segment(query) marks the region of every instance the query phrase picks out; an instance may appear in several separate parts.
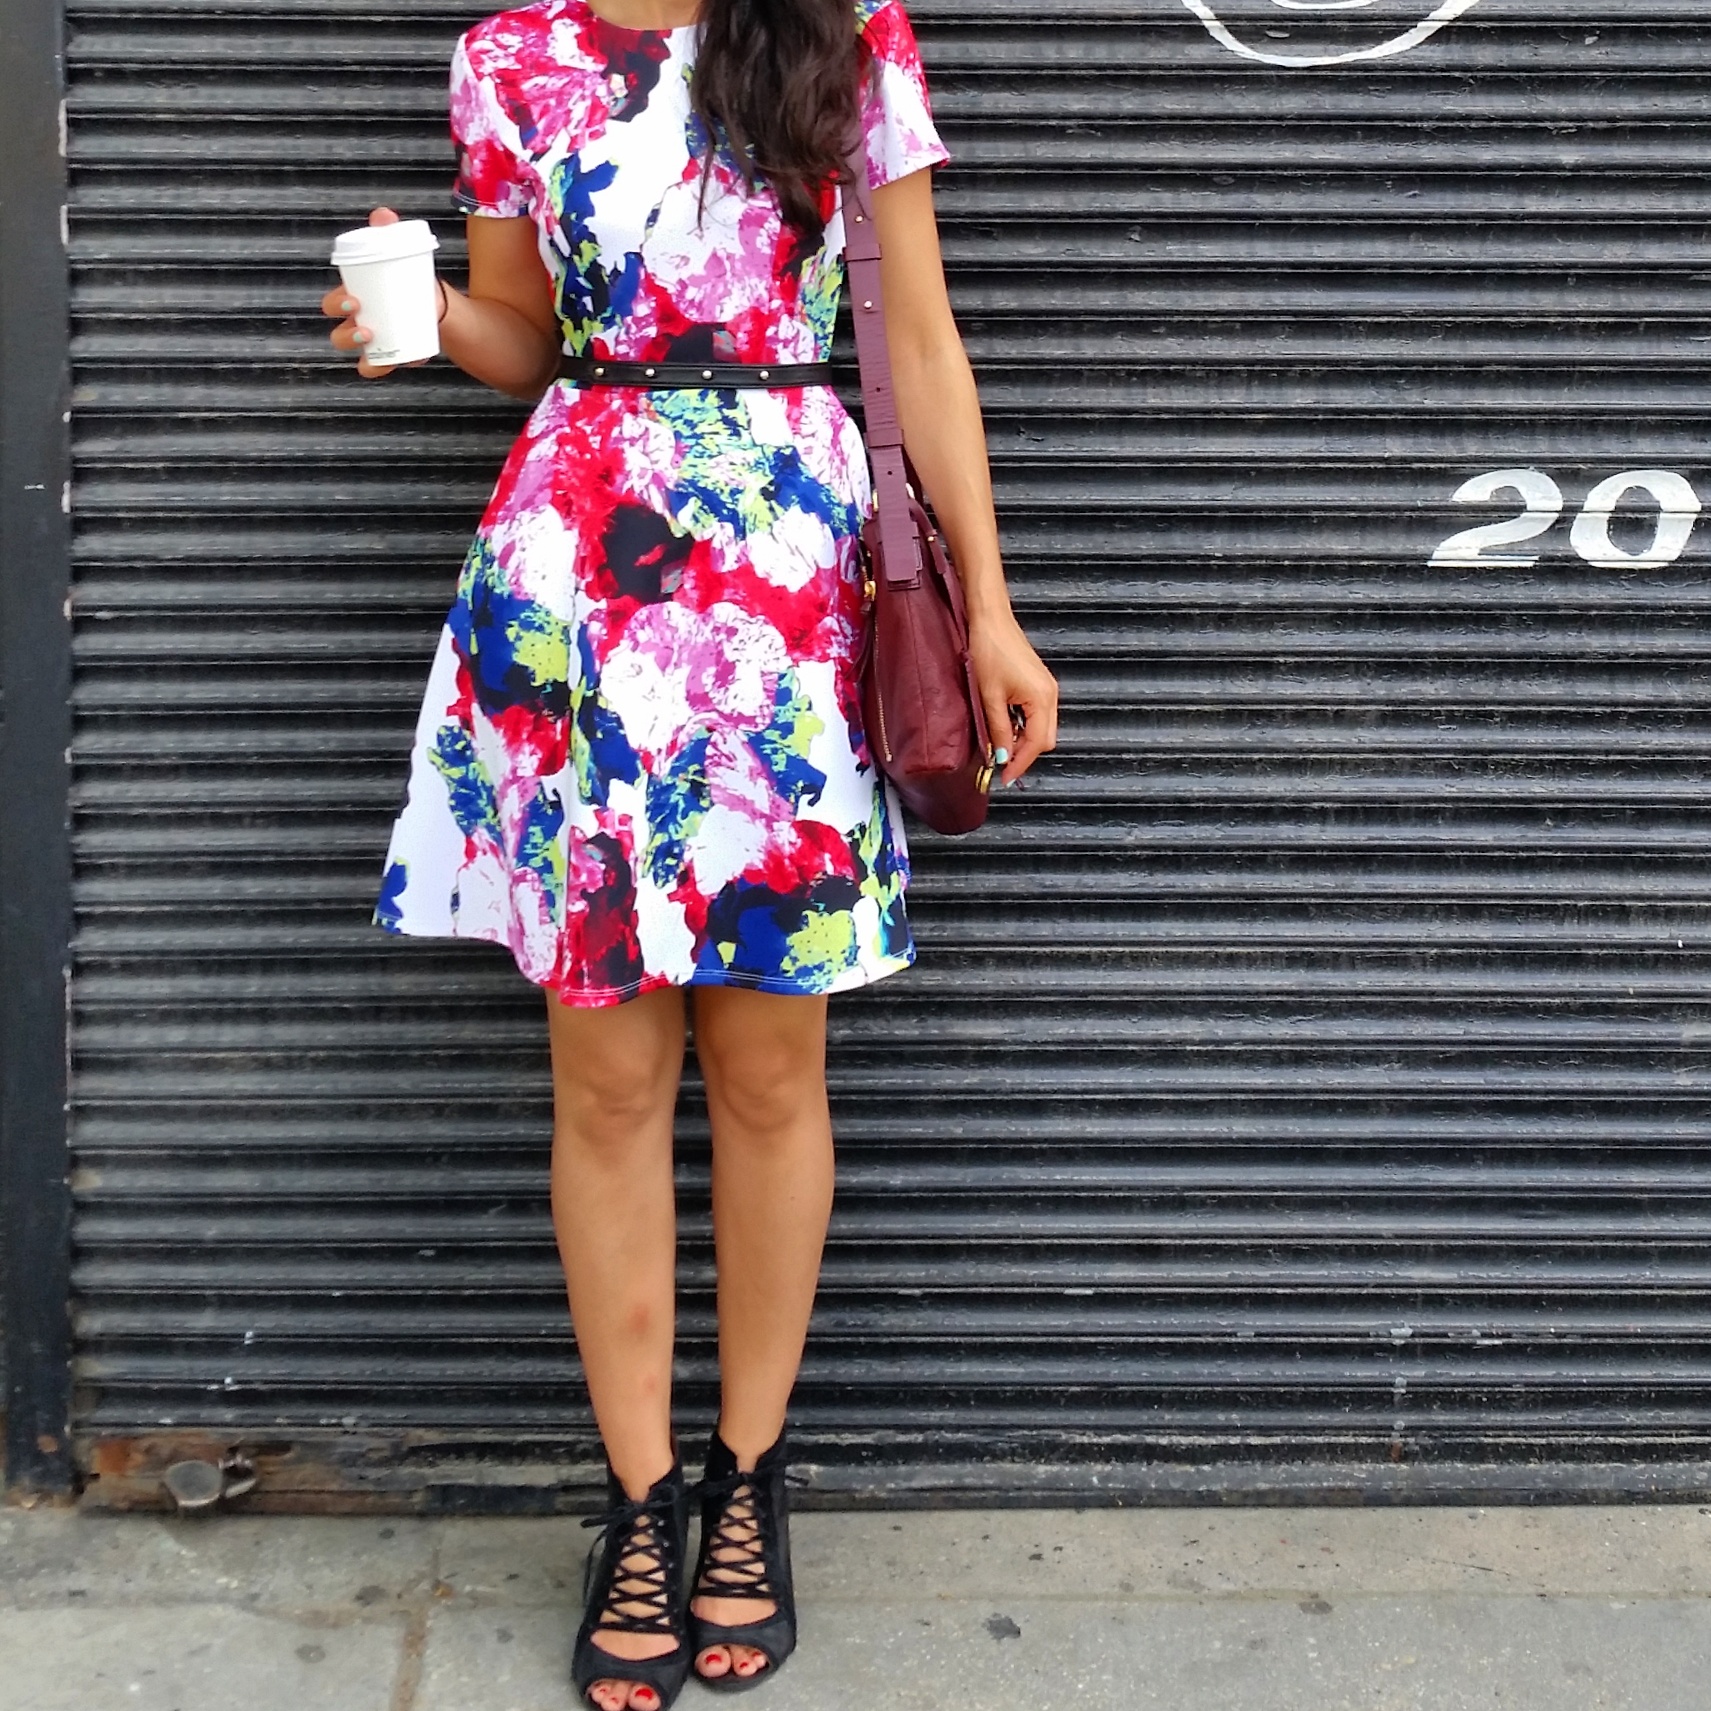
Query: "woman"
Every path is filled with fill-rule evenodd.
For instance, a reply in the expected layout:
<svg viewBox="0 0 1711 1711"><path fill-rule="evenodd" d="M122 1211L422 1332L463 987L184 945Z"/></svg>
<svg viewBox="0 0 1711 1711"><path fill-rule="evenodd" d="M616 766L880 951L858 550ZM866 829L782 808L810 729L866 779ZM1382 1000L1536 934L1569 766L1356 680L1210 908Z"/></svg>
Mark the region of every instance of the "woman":
<svg viewBox="0 0 1711 1711"><path fill-rule="evenodd" d="M736 1691L774 1675L796 1640L785 1518L785 1421L816 1286L834 1179L824 1066L826 999L910 964L903 829L862 734L857 666L865 607L855 537L871 501L864 447L824 376L843 268L837 181L859 118L870 159L897 397L907 443L965 579L976 671L1008 785L1055 743L1056 686L1012 616L1003 580L978 398L945 295L928 169L943 160L910 23L897 0L545 0L488 19L462 37L453 60L452 115L469 243L469 291L440 286L442 350L476 379L535 405L476 534L432 673L376 920L392 931L506 943L525 976L547 989L555 1096L553 1208L578 1345L609 1464L612 1506L591 1572L573 1679L598 1711L663 1711L693 1667L711 1687ZM670 1421L674 1270L673 1127L689 990L712 1127L722 1406L701 1485L701 1555L681 1607L688 1498ZM367 339L359 304L337 289L325 301L335 347L360 354Z"/></svg>

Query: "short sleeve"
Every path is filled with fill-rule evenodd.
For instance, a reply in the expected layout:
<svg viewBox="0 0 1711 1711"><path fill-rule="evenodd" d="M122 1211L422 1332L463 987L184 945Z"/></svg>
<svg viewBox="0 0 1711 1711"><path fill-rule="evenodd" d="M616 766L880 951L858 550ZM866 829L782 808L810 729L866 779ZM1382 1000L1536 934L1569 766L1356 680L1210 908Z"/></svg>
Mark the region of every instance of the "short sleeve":
<svg viewBox="0 0 1711 1711"><path fill-rule="evenodd" d="M516 124L505 117L491 81L476 69L466 37L459 40L451 64L450 97L451 133L458 152L458 174L453 191L453 201L468 214L498 217L520 217L530 213L529 201L516 152Z"/></svg>
<svg viewBox="0 0 1711 1711"><path fill-rule="evenodd" d="M871 186L875 189L927 167L943 164L950 158L933 121L923 64L910 20L900 0L863 0L857 9L862 32L874 58L875 82L865 102L863 116Z"/></svg>

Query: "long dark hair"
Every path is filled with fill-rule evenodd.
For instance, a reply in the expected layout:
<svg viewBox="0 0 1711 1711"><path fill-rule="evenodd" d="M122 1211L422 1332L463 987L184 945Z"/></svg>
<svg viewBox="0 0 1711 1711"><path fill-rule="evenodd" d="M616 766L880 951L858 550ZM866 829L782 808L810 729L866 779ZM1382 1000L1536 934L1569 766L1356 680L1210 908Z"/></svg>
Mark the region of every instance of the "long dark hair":
<svg viewBox="0 0 1711 1711"><path fill-rule="evenodd" d="M869 58L857 32L855 0L704 0L691 92L692 104L717 144L727 149L750 189L762 179L775 191L786 223L811 242L823 232L825 188L843 177L843 158L857 123L858 83Z"/></svg>

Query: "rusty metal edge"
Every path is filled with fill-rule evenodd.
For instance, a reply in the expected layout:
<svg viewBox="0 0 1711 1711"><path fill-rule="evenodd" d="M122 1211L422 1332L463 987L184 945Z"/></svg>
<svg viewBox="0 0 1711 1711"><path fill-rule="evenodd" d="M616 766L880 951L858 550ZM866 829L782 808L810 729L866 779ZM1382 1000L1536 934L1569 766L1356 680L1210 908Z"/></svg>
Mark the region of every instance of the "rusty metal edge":
<svg viewBox="0 0 1711 1711"><path fill-rule="evenodd" d="M821 1461L809 1449L798 1465L809 1484L793 1499L801 1508L870 1510L1160 1506L1384 1506L1686 1503L1711 1501L1711 1461L1629 1461L1544 1459L1514 1463L1450 1461L1398 1464L1385 1460L1250 1462L1093 1459L1057 1463L1006 1458L899 1464ZM88 1447L81 1506L93 1512L162 1511L172 1508L162 1480L173 1461L242 1455L258 1471L257 1489L231 1506L236 1511L259 1514L544 1515L590 1513L603 1498L603 1468L574 1446L408 1433L294 1434L289 1441L267 1442L239 1435L172 1433L98 1440Z"/></svg>

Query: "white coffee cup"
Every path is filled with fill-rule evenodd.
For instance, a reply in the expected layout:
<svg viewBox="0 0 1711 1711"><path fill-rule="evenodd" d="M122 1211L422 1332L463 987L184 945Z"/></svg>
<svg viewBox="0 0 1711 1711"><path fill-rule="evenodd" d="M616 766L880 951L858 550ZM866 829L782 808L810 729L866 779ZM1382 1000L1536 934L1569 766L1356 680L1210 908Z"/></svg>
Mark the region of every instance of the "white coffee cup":
<svg viewBox="0 0 1711 1711"><path fill-rule="evenodd" d="M358 322L372 334L372 341L362 352L373 365L389 366L421 360L439 354L439 300L433 256L439 245L427 221L415 220L355 228L338 234L331 257L347 289L359 303Z"/></svg>

